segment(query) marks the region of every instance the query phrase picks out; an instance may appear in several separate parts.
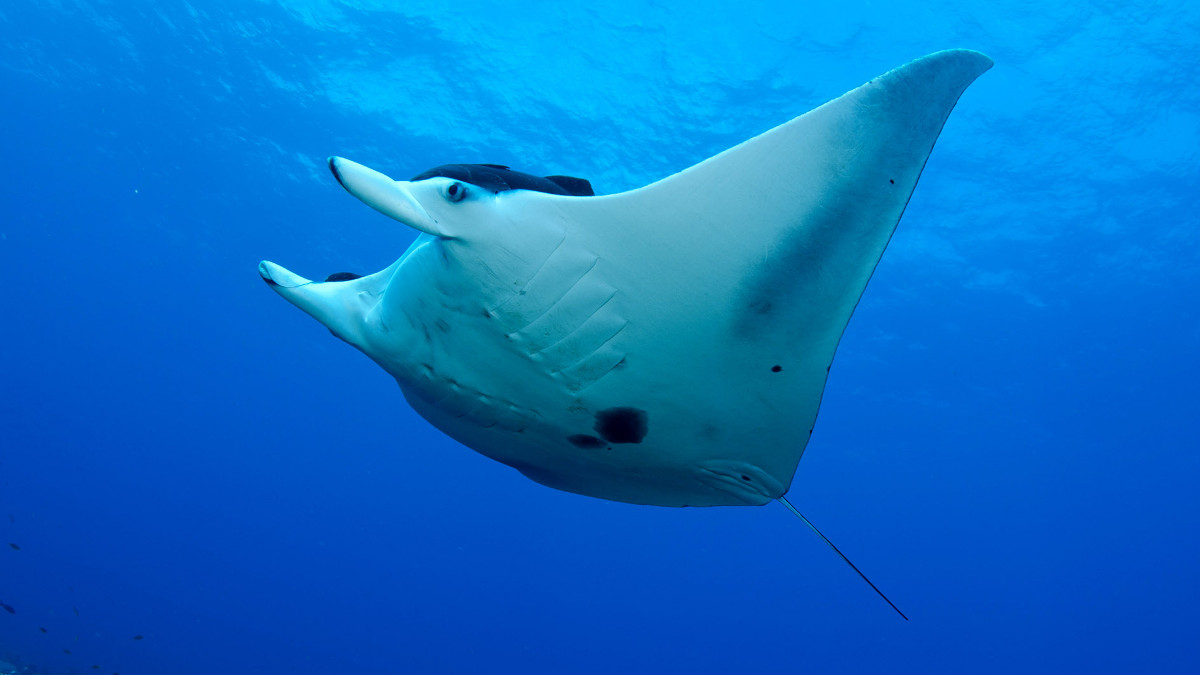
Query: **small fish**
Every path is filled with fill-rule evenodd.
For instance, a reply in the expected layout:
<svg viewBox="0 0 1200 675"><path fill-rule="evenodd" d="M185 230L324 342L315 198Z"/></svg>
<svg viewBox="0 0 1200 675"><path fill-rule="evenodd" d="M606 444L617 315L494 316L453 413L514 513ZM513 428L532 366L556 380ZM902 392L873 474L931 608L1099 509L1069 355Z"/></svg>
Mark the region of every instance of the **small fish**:
<svg viewBox="0 0 1200 675"><path fill-rule="evenodd" d="M99 670L101 666L94 664L91 666L93 670Z"/></svg>
<svg viewBox="0 0 1200 675"><path fill-rule="evenodd" d="M140 634L139 634L132 637L133 640L143 640L144 636Z"/></svg>
<svg viewBox="0 0 1200 675"><path fill-rule="evenodd" d="M10 523L15 523L15 517L10 512L9 517Z"/></svg>
<svg viewBox="0 0 1200 675"><path fill-rule="evenodd" d="M0 602L0 608L2 608L6 611L11 614L15 614L15 609L10 605Z"/></svg>
<svg viewBox="0 0 1200 675"><path fill-rule="evenodd" d="M9 545L13 550L20 550L20 546L19 546L15 543L10 542Z"/></svg>
<svg viewBox="0 0 1200 675"><path fill-rule="evenodd" d="M63 651L64 654L68 654L68 655L72 653L70 649L68 649L64 648Z"/></svg>
<svg viewBox="0 0 1200 675"><path fill-rule="evenodd" d="M75 616L79 617L79 611L76 606L75 608L74 605L72 608Z"/></svg>
<svg viewBox="0 0 1200 675"><path fill-rule="evenodd" d="M39 629L42 633L46 633L48 632L46 628L42 627L39 627Z"/></svg>

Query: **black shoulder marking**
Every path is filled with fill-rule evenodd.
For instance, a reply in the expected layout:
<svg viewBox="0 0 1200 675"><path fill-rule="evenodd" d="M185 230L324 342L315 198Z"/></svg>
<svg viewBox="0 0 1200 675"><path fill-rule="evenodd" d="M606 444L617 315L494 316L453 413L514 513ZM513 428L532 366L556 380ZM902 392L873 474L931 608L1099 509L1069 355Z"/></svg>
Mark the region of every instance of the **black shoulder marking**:
<svg viewBox="0 0 1200 675"><path fill-rule="evenodd" d="M507 169L498 169L480 164L449 164L433 168L419 174L410 180L415 182L435 177L447 177L474 185L494 193L500 192L512 189L503 178L502 173L508 173Z"/></svg>
<svg viewBox="0 0 1200 675"><path fill-rule="evenodd" d="M594 191L589 181L585 179L567 176L553 175L545 177L563 188L571 195L576 196L595 196Z"/></svg>
<svg viewBox="0 0 1200 675"><path fill-rule="evenodd" d="M449 164L436 167L421 173L411 179L415 182L435 177L445 177L471 184L494 193L498 193L510 190L527 190L567 196L594 196L590 183L583 179L556 176L552 177L543 177L512 170L503 165L493 164Z"/></svg>

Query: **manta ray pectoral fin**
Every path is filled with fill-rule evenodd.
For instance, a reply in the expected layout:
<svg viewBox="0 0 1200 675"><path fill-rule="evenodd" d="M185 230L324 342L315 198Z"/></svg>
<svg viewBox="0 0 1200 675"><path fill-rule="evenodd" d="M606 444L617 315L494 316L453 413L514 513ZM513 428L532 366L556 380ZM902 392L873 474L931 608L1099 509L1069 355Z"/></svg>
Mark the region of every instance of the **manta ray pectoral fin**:
<svg viewBox="0 0 1200 675"><path fill-rule="evenodd" d="M582 199L544 198L532 205L543 219L561 218L570 224L570 234L602 262L606 283L619 290L623 317L632 328L624 337L640 336L627 363L653 363L669 372L687 373L689 380L674 393L673 406L735 410L727 401L761 401L715 423L753 436L755 442L713 457L740 461L761 469L784 489L790 483L816 418L829 366L840 338L906 206L946 119L966 87L993 64L988 56L968 50L951 50L926 56L876 78L807 113L661 181L628 192Z"/></svg>
<svg viewBox="0 0 1200 675"><path fill-rule="evenodd" d="M350 193L372 208L419 231L436 236L450 238L455 236L429 214L408 188L409 182L397 181L382 173L347 159L335 156L328 159L329 166L338 182Z"/></svg>

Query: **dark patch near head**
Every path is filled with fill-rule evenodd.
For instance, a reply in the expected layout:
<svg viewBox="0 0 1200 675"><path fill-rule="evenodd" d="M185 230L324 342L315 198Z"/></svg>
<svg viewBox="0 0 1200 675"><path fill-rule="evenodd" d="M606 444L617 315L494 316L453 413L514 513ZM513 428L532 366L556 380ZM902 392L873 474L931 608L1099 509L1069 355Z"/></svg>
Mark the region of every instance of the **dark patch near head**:
<svg viewBox="0 0 1200 675"><path fill-rule="evenodd" d="M779 365L773 365L771 369L772 372L777 373L782 371L782 367Z"/></svg>
<svg viewBox="0 0 1200 675"><path fill-rule="evenodd" d="M263 280L270 286L275 287L279 285L277 282L272 279L268 277L263 277Z"/></svg>
<svg viewBox="0 0 1200 675"><path fill-rule="evenodd" d="M544 178L558 185L566 191L568 195L577 196L594 196L594 191L589 180L575 177L558 175L551 175Z"/></svg>
<svg viewBox="0 0 1200 675"><path fill-rule="evenodd" d="M338 272L329 275L325 280L327 282L339 282L348 281L361 278L363 276L358 274L349 272Z"/></svg>
<svg viewBox="0 0 1200 675"><path fill-rule="evenodd" d="M432 168L410 179L414 182L436 177L447 177L477 186L493 193L498 193L511 190L528 190L567 196L593 196L594 192L588 180L579 178L564 176L551 176L543 177L511 170L507 166L495 164L449 164Z"/></svg>
<svg viewBox="0 0 1200 675"><path fill-rule="evenodd" d="M577 447L587 449L597 449L605 445L604 441L594 436L585 434L578 434L569 436L567 440Z"/></svg>
<svg viewBox="0 0 1200 675"><path fill-rule="evenodd" d="M612 443L641 443L648 430L648 416L645 411L630 407L618 407L606 409L595 414L596 422L594 428L604 439Z"/></svg>
<svg viewBox="0 0 1200 675"><path fill-rule="evenodd" d="M772 302L761 299L749 303L748 307L749 311L757 315L767 315L771 313L774 307Z"/></svg>

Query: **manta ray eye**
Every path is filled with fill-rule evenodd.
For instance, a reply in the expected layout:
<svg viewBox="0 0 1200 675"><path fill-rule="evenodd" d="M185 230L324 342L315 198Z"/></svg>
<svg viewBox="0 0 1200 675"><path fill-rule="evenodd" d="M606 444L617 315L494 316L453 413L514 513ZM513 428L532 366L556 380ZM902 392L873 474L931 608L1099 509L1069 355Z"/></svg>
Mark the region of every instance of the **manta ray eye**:
<svg viewBox="0 0 1200 675"><path fill-rule="evenodd" d="M448 187L446 193L447 199L451 202L459 202L466 198L467 194L467 187L463 184L459 182L455 182Z"/></svg>

